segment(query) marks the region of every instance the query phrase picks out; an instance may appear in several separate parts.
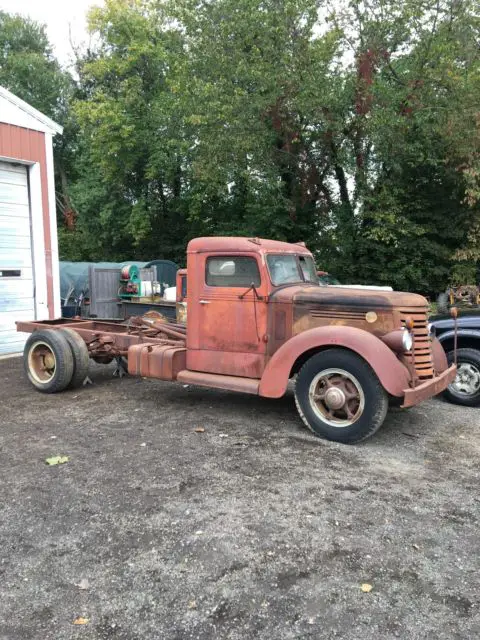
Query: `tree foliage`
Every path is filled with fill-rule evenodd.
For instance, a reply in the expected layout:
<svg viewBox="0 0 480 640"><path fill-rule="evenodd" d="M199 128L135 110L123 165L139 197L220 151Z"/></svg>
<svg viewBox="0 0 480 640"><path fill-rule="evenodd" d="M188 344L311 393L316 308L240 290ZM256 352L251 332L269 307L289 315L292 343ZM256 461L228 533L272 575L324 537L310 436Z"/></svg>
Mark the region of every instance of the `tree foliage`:
<svg viewBox="0 0 480 640"><path fill-rule="evenodd" d="M347 281L367 282L432 293L454 280L473 280L480 255L480 105L479 17L475 1L431 0L341 0L333 5L323 0L110 0L90 12L89 27L98 44L77 60L75 83L68 77L68 90L26 76L24 57L33 56L43 73L64 81L40 26L1 14L0 21L9 25L0 37L0 56L3 51L0 81L50 115L66 103L67 141L63 156L59 155L68 195L77 214L74 228L63 228L61 238L62 256L77 259L171 258L183 263L186 241L197 235L239 234L308 242L320 265Z"/></svg>

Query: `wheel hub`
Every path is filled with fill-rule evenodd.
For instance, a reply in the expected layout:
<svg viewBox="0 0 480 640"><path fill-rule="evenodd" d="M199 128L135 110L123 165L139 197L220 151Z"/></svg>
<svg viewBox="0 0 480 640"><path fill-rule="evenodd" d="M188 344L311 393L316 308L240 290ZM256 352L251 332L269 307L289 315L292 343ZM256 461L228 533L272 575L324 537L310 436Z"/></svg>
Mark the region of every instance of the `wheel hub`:
<svg viewBox="0 0 480 640"><path fill-rule="evenodd" d="M52 351L50 346L46 342L38 341L31 345L27 358L29 372L36 381L37 383L44 384L49 382L55 374L56 364L56 360L55 355Z"/></svg>
<svg viewBox="0 0 480 640"><path fill-rule="evenodd" d="M365 396L361 384L354 375L343 369L332 368L323 370L315 376L310 384L309 393L310 404L314 412L323 422L336 427L348 427L358 420L363 413L365 405Z"/></svg>
<svg viewBox="0 0 480 640"><path fill-rule="evenodd" d="M53 355L53 354L50 353L44 356L44 364L46 369L50 369L54 367L55 363L55 361Z"/></svg>
<svg viewBox="0 0 480 640"><path fill-rule="evenodd" d="M346 399L345 394L342 389L334 387L335 388L329 388L326 392L324 401L328 408L332 410L337 410L343 407L345 403Z"/></svg>
<svg viewBox="0 0 480 640"><path fill-rule="evenodd" d="M464 362L459 364L456 378L452 385L456 392L466 395L474 395L480 391L480 371L476 366L471 363Z"/></svg>

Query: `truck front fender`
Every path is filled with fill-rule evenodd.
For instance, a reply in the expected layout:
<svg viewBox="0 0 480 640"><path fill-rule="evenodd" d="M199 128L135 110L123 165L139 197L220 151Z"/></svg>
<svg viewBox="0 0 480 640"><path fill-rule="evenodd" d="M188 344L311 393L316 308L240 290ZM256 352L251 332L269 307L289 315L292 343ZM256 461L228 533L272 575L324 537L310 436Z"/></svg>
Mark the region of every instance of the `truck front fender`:
<svg viewBox="0 0 480 640"><path fill-rule="evenodd" d="M283 344L274 354L269 361L264 371L260 382L259 391L260 396L275 398L283 396L286 390L292 369L297 359L310 350L332 347L348 349L358 354L371 366L385 389L389 394L399 397L404 396L404 390L409 387L410 375L407 369L398 359L394 352L388 347L376 336L364 330L353 327L331 325L307 330L293 337Z"/></svg>

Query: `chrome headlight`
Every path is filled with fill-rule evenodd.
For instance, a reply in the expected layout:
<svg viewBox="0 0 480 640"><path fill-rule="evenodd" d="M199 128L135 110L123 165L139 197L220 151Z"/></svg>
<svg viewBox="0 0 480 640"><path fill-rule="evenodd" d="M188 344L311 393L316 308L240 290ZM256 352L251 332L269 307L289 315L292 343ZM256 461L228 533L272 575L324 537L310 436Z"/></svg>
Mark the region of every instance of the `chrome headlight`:
<svg viewBox="0 0 480 640"><path fill-rule="evenodd" d="M434 337L435 335L435 325L434 327L433 323L429 322L427 325L429 338L430 337Z"/></svg>
<svg viewBox="0 0 480 640"><path fill-rule="evenodd" d="M411 333L406 329L404 329L402 335L402 344L403 348L406 352L411 351L413 344L413 339Z"/></svg>

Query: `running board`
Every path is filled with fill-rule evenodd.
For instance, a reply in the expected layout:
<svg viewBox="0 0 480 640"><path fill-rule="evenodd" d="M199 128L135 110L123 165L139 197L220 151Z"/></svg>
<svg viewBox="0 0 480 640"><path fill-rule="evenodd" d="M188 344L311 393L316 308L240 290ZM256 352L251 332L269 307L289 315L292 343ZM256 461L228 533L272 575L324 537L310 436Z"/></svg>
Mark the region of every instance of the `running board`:
<svg viewBox="0 0 480 640"><path fill-rule="evenodd" d="M221 389L258 395L260 380L240 377L236 376L222 375L193 371L185 369L178 373L177 378L178 382L207 387Z"/></svg>

